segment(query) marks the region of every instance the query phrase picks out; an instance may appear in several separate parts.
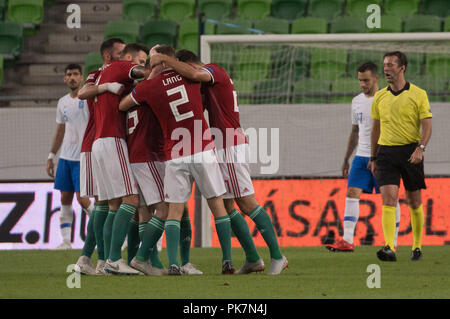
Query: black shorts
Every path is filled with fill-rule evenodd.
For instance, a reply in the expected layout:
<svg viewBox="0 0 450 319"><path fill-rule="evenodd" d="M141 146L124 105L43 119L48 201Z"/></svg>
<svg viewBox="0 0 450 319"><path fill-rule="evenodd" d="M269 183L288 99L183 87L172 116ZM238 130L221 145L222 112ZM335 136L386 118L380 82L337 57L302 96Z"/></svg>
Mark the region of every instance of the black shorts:
<svg viewBox="0 0 450 319"><path fill-rule="evenodd" d="M395 185L400 186L400 178L403 180L404 186L407 191L415 191L421 189L426 189L425 181L423 159L421 163L413 164L407 161L417 147L417 143L399 146L380 146L377 156L376 163L376 169L375 173L378 184L380 187L386 185Z"/></svg>

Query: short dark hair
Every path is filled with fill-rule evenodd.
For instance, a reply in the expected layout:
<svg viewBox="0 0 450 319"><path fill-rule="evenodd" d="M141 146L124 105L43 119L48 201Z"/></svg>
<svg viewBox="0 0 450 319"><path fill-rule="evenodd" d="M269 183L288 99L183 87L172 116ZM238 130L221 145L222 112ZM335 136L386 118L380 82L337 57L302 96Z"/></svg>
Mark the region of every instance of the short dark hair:
<svg viewBox="0 0 450 319"><path fill-rule="evenodd" d="M75 69L79 70L80 74L82 74L82 67L78 64L73 63L68 65L67 65L65 69L65 70L64 74L65 73L69 70L75 70Z"/></svg>
<svg viewBox="0 0 450 319"><path fill-rule="evenodd" d="M123 50L121 55L122 59L126 54L135 54L141 51L145 52L148 56L150 50L149 49L149 48L144 45L137 43L129 43L131 44L127 44Z"/></svg>
<svg viewBox="0 0 450 319"><path fill-rule="evenodd" d="M155 48L155 51L161 54L163 54L171 57L175 57L175 50L172 46L164 44Z"/></svg>
<svg viewBox="0 0 450 319"><path fill-rule="evenodd" d="M362 64L358 67L357 71L362 73L368 71L369 71L373 74L371 75L378 75L378 68L376 64L373 62L369 61Z"/></svg>
<svg viewBox="0 0 450 319"><path fill-rule="evenodd" d="M117 43L125 44L125 43L122 39L115 37L116 38L112 38L105 40L101 45L100 50L101 56L107 50L111 50L116 42Z"/></svg>
<svg viewBox="0 0 450 319"><path fill-rule="evenodd" d="M176 54L176 58L181 61L184 62L199 63L201 62L199 58L196 54L191 51L183 49L181 50L179 50Z"/></svg>
<svg viewBox="0 0 450 319"><path fill-rule="evenodd" d="M391 56L395 56L397 57L398 65L399 67L404 66L405 66L405 72L408 62L406 55L403 52L399 51L392 51L390 52L385 53L383 59L386 57Z"/></svg>

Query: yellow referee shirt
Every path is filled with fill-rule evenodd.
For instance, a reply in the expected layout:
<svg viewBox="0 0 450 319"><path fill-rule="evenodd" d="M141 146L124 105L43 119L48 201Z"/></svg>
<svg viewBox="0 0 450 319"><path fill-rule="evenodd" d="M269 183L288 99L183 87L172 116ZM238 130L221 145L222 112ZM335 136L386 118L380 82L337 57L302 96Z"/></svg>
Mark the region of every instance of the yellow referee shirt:
<svg viewBox="0 0 450 319"><path fill-rule="evenodd" d="M377 144L390 146L399 145L404 145L419 142L421 137L420 124L421 119L432 117L426 91L414 85L407 82L405 86L401 91L393 92L389 86L376 92L371 107L371 116L373 119L380 120L380 136Z"/></svg>

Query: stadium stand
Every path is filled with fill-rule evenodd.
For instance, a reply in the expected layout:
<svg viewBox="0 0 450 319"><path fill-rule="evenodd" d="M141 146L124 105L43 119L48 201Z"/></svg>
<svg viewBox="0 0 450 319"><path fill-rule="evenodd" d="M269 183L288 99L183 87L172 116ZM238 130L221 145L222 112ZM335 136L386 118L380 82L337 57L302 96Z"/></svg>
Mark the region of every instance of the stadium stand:
<svg viewBox="0 0 450 319"><path fill-rule="evenodd" d="M329 103L329 95L331 86L331 82L328 80L322 80L312 79L308 78L295 83L293 92L294 96L293 103Z"/></svg>
<svg viewBox="0 0 450 319"><path fill-rule="evenodd" d="M304 16L306 12L307 4L307 0L272 0L272 16L288 20L293 20Z"/></svg>
<svg viewBox="0 0 450 319"><path fill-rule="evenodd" d="M316 17L321 17L330 20L342 14L344 8L345 0L310 0L309 2L308 15Z"/></svg>
<svg viewBox="0 0 450 319"><path fill-rule="evenodd" d="M331 90L332 93L341 93L343 96L333 96L329 99L331 103L350 103L354 97L360 93L361 89L357 80L353 77L340 79L332 83Z"/></svg>
<svg viewBox="0 0 450 319"><path fill-rule="evenodd" d="M104 39L115 37L121 38L125 43L133 43L138 41L139 35L139 24L134 21L118 20L120 21L111 21L106 24L104 32Z"/></svg>
<svg viewBox="0 0 450 319"><path fill-rule="evenodd" d="M264 31L264 33L281 34L288 34L289 32L289 24L288 20L271 17L266 17L266 18L255 22L254 24L254 28L260 30Z"/></svg>
<svg viewBox="0 0 450 319"><path fill-rule="evenodd" d="M428 76L416 77L410 78L410 82L423 89L427 91L428 98L430 102L441 102L445 99L441 96L436 96L435 92L439 94L439 92L447 91L447 87L448 83L446 78L437 77L426 75Z"/></svg>
<svg viewBox="0 0 450 319"><path fill-rule="evenodd" d="M102 57L99 51L92 51L94 52L89 52L86 56L84 63L84 73L85 77L91 72L100 68L103 64L103 62Z"/></svg>
<svg viewBox="0 0 450 319"><path fill-rule="evenodd" d="M180 25L177 44L178 48L182 48L187 49L196 53L198 53L199 37L199 21L196 19L185 19ZM207 22L205 24L205 34L214 34L214 24Z"/></svg>
<svg viewBox="0 0 450 319"><path fill-rule="evenodd" d="M23 26L17 23L11 22L0 21L0 54L3 54L5 59L12 59L17 56L21 54L22 49L23 35Z"/></svg>
<svg viewBox="0 0 450 319"><path fill-rule="evenodd" d="M450 2L447 0L423 0L423 8L424 6L423 13L426 14L433 15L437 15L442 17L446 17L450 15Z"/></svg>
<svg viewBox="0 0 450 319"><path fill-rule="evenodd" d="M407 57L408 59L408 63L407 67L406 76L412 76L414 77L419 76L423 74L424 58L425 57L423 53L408 53Z"/></svg>
<svg viewBox="0 0 450 319"><path fill-rule="evenodd" d="M253 21L262 19L270 15L271 7L272 0L238 0L237 7L237 16L242 19L247 19Z"/></svg>
<svg viewBox="0 0 450 319"><path fill-rule="evenodd" d="M140 30L140 38L143 44L147 45L150 48L157 44L166 44L174 46L177 34L178 23L170 20L150 20L143 25Z"/></svg>
<svg viewBox="0 0 450 319"><path fill-rule="evenodd" d="M4 20L5 14L4 15L5 11L6 5L6 0L0 0L0 21Z"/></svg>
<svg viewBox="0 0 450 319"><path fill-rule="evenodd" d="M311 33L314 34L327 33L327 21L323 18L309 17L305 17L307 18L299 18L295 20L292 22L291 33L294 34L307 34Z"/></svg>
<svg viewBox="0 0 450 319"><path fill-rule="evenodd" d="M348 15L356 17L367 17L367 7L372 4L376 4L382 7L383 1L384 0L347 0L347 2L346 11Z"/></svg>
<svg viewBox="0 0 450 319"><path fill-rule="evenodd" d="M363 63L370 61L377 65L379 74L382 74L383 70L382 69L382 65L384 52L378 51L354 50L348 50L348 72L349 76L356 76L357 68Z"/></svg>
<svg viewBox="0 0 450 319"><path fill-rule="evenodd" d="M429 53L426 57L426 71L427 75L439 78L443 78L450 79L450 56L445 54L439 54Z"/></svg>
<svg viewBox="0 0 450 319"><path fill-rule="evenodd" d="M450 32L450 16L446 18L444 22L444 30L442 31L446 32Z"/></svg>
<svg viewBox="0 0 450 319"><path fill-rule="evenodd" d="M347 58L347 50L331 49L314 49L312 53L311 60L311 77L315 79L323 80L339 78L346 76Z"/></svg>
<svg viewBox="0 0 450 319"><path fill-rule="evenodd" d="M236 60L236 64L234 68L233 78L240 80L251 80L255 81L265 79L267 79L270 72L271 60L271 53L269 49L253 48L243 48L237 55Z"/></svg>
<svg viewBox="0 0 450 319"><path fill-rule="evenodd" d="M381 23L380 28L378 28L366 29L370 32L377 33L386 33L395 32L399 33L402 32L402 27L403 25L402 18L397 16L389 15L382 15L381 18Z"/></svg>
<svg viewBox="0 0 450 319"><path fill-rule="evenodd" d="M182 21L186 18L194 16L195 12L195 0L161 0L160 11L160 17L163 19L175 21L177 22Z"/></svg>
<svg viewBox="0 0 450 319"><path fill-rule="evenodd" d="M440 17L431 15L414 15L406 18L405 23L405 32L440 32L442 28L441 27L441 21Z"/></svg>
<svg viewBox="0 0 450 319"><path fill-rule="evenodd" d="M3 55L0 55L0 87L2 86L3 80L3 74L4 62Z"/></svg>
<svg viewBox="0 0 450 319"><path fill-rule="evenodd" d="M253 33L247 29L252 27L252 22L247 20L237 18L235 19L226 19L222 22L226 23L234 25L235 26L230 26L225 24L221 24L217 25L216 34L220 35L221 34L249 34Z"/></svg>
<svg viewBox="0 0 450 319"><path fill-rule="evenodd" d="M233 83L238 93L239 91L239 105L249 104L253 103L252 102L251 96L253 95L253 87L254 83L253 81L243 80L235 80L237 79L233 80Z"/></svg>
<svg viewBox="0 0 450 319"><path fill-rule="evenodd" d="M254 83L253 90L254 96L251 103L260 104L281 104L289 102L291 87L288 83L286 79L279 79L276 78L268 80L258 81Z"/></svg>
<svg viewBox="0 0 450 319"><path fill-rule="evenodd" d="M134 21L140 23L142 23L150 19L156 18L157 11L158 7L158 0L123 0L123 19L125 20Z"/></svg>
<svg viewBox="0 0 450 319"><path fill-rule="evenodd" d="M233 0L198 0L198 13L204 13L207 18L221 20L219 19L227 18L231 15L233 6Z"/></svg>
<svg viewBox="0 0 450 319"><path fill-rule="evenodd" d="M44 17L44 0L8 0L8 21L19 23L24 25L24 35L35 35L35 26L42 24Z"/></svg>
<svg viewBox="0 0 450 319"><path fill-rule="evenodd" d="M397 15L395 16L405 17L413 15L417 13L419 9L419 0L385 0L384 9L386 14L391 15Z"/></svg>
<svg viewBox="0 0 450 319"><path fill-rule="evenodd" d="M330 28L330 33L364 33L366 29L366 24L364 19L358 17L342 16L343 17L338 17L331 23Z"/></svg>

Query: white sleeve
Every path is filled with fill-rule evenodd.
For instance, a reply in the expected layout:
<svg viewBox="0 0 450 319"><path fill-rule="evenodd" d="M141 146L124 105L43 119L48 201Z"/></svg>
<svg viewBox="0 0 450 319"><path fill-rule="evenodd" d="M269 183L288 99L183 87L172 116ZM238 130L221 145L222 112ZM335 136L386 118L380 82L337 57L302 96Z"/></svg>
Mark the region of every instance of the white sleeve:
<svg viewBox="0 0 450 319"><path fill-rule="evenodd" d="M354 100L352 100L351 111L351 119L352 125L358 125L358 116L355 112L355 107L356 109L354 102Z"/></svg>
<svg viewBox="0 0 450 319"><path fill-rule="evenodd" d="M58 124L63 124L65 123L64 118L62 111L62 105L61 98L58 102L57 106L57 110L56 121Z"/></svg>

